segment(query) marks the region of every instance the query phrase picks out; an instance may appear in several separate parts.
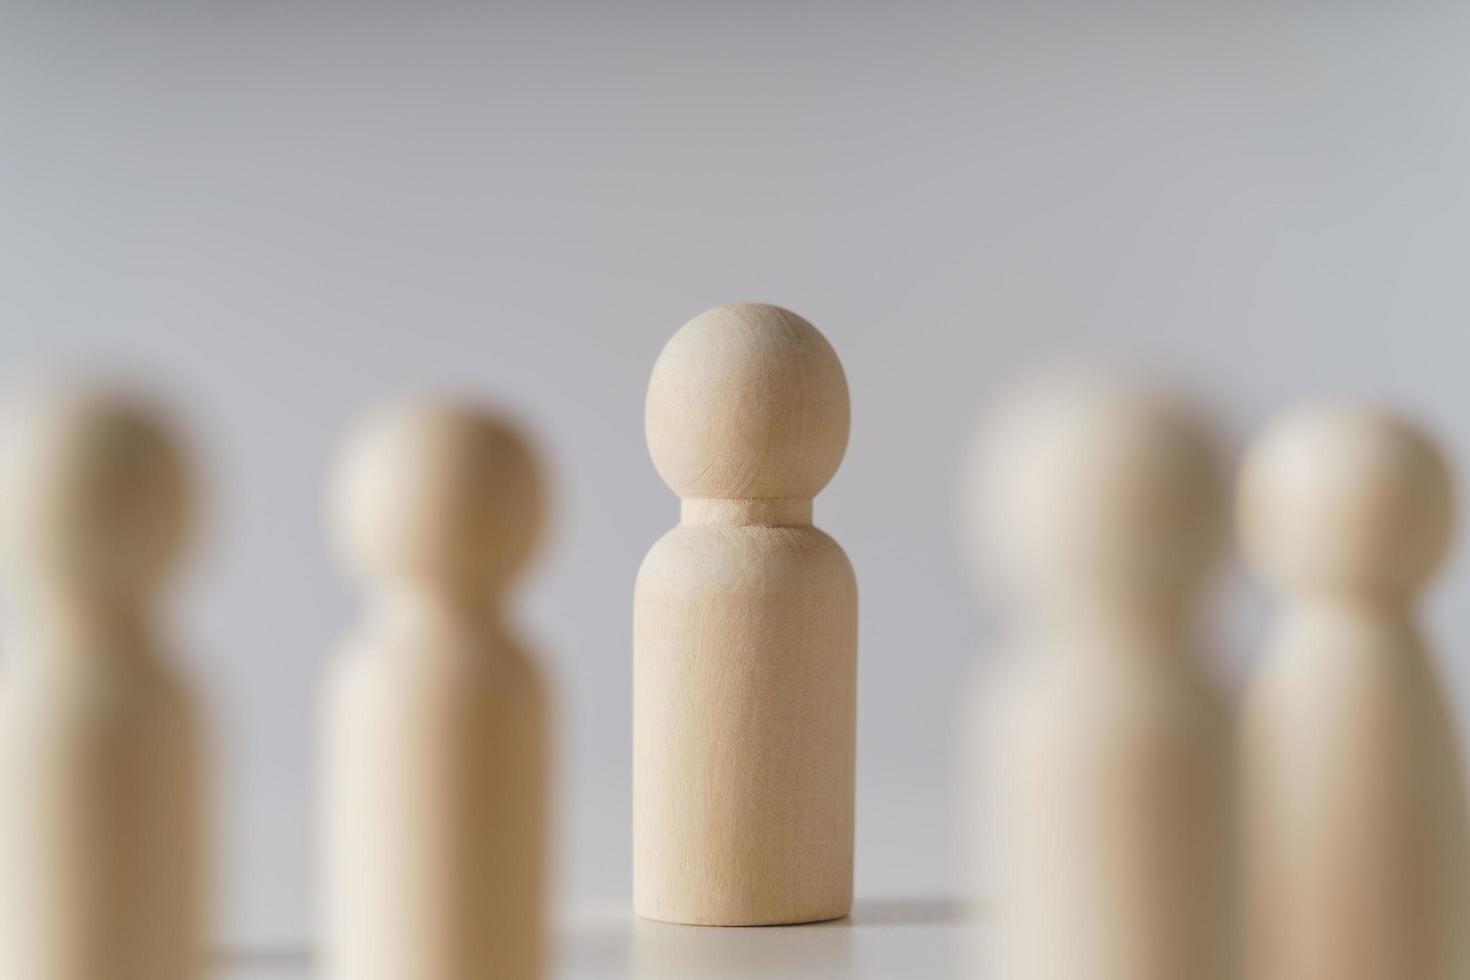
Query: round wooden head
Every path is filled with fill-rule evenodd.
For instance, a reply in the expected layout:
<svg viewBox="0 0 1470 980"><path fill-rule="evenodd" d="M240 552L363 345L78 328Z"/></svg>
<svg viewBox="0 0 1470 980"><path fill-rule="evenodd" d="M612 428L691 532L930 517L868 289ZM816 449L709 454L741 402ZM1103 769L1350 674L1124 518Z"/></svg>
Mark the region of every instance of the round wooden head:
<svg viewBox="0 0 1470 980"><path fill-rule="evenodd" d="M655 365L648 390L645 417L648 447L661 478L682 498L812 498L831 480L844 456L849 432L849 396L844 372L835 351L822 334L806 320L778 306L739 304L715 308L692 319L667 343Z"/></svg>
<svg viewBox="0 0 1470 980"><path fill-rule="evenodd" d="M1287 592L1335 592L1382 598L1407 598L1424 585L1438 567L1448 547L1453 525L1453 486L1446 462L1430 437L1409 420L1384 412L1357 406L1317 404L1290 411L1268 426L1250 447L1241 472L1237 504L1239 531L1245 556L1261 576Z"/></svg>
<svg viewBox="0 0 1470 980"><path fill-rule="evenodd" d="M19 575L91 593L134 596L150 591L172 568L185 545L191 523L191 483L179 446L162 413L134 395L102 390L39 393L18 400L7 414L0 443L0 509L5 515L0 533L7 557Z"/></svg>
<svg viewBox="0 0 1470 980"><path fill-rule="evenodd" d="M459 596L490 596L502 591L531 555L541 528L544 503L540 476L527 442L507 423L469 406L431 403L397 405L370 413L352 428L337 458L331 483L329 507L339 546L347 564L367 579L384 584L418 583Z"/></svg>
<svg viewBox="0 0 1470 980"><path fill-rule="evenodd" d="M976 527L981 537L980 557L1003 583L1027 595L1054 593L1058 589L1130 592L1149 589L1175 593L1193 588L1217 558L1223 532L1225 503L1220 465L1209 429L1182 406L1158 392L1095 378L1049 378L1014 393L984 429L976 463Z"/></svg>

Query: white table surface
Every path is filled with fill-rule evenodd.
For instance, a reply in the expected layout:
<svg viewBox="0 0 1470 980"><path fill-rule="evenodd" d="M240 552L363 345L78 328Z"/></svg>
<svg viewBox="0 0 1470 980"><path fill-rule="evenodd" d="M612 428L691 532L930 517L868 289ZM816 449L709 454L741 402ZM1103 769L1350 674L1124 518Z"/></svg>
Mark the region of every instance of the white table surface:
<svg viewBox="0 0 1470 980"><path fill-rule="evenodd" d="M983 972L983 947L958 902L935 898L858 900L849 919L807 926L745 929L683 927L637 920L625 906L585 907L569 917L558 932L554 977L560 980L728 980L769 977L784 980L948 980ZM239 956L217 974L217 980L316 980L307 951L282 950Z"/></svg>

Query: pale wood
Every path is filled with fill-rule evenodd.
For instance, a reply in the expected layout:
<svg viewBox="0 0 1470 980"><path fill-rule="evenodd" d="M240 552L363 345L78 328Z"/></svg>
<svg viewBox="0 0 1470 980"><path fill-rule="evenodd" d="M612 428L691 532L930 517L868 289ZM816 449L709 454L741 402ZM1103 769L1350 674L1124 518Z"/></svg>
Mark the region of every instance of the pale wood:
<svg viewBox="0 0 1470 980"><path fill-rule="evenodd" d="M178 447L156 411L132 396L95 390L32 395L9 407L4 434L0 505L8 580L18 621L0 698L0 965L0 976L28 980L197 980L204 975L202 949L207 910L200 736L190 693L168 662L166 641L152 623L154 594L173 567L189 530L188 481Z"/></svg>
<svg viewBox="0 0 1470 980"><path fill-rule="evenodd" d="M634 899L638 915L671 922L724 926L796 923L841 917L850 911L852 891L857 615L856 581L843 549L811 523L811 500L832 478L846 449L849 418L847 383L835 351L813 326L789 311L760 304L712 309L686 324L668 343L654 368L645 411L650 452L663 479L683 499L681 523L653 546L637 575L634 616Z"/></svg>
<svg viewBox="0 0 1470 980"><path fill-rule="evenodd" d="M1195 599L1218 549L1224 510L1220 472L1204 427L1164 397L1117 383L1077 377L1038 382L1013 394L985 426L974 489L981 557L1008 618L1008 664L964 728L982 743L969 747L976 798L995 808L970 821L999 835L989 851L997 861L1002 976L1010 980L1209 980L1227 975L1231 965L1229 735L1225 708L1194 657Z"/></svg>
<svg viewBox="0 0 1470 980"><path fill-rule="evenodd" d="M532 980L545 975L549 743L547 693L534 660L505 620L505 594L537 541L544 496L530 451L513 428L475 409L446 403L393 406L369 415L352 431L338 459L332 493L332 515L346 562L370 590L367 613L329 669L323 718L322 837L326 976L334 980Z"/></svg>
<svg viewBox="0 0 1470 980"><path fill-rule="evenodd" d="M1242 545L1256 571L1284 593L1284 602L1246 700L1241 749L1248 835L1250 975L1261 980L1442 980L1470 976L1465 937L1470 919L1470 878L1464 788L1450 713L1415 621L1415 599L1449 546L1453 494L1446 465L1429 437L1407 420L1367 408L1326 404L1301 407L1272 423L1252 446L1243 468L1238 503Z"/></svg>

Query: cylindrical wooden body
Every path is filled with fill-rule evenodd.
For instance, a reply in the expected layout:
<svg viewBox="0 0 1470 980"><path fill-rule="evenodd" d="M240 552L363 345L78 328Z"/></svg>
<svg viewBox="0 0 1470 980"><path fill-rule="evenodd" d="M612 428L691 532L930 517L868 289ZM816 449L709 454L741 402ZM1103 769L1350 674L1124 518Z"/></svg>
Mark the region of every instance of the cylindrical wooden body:
<svg viewBox="0 0 1470 980"><path fill-rule="evenodd" d="M39 657L18 650L0 688L0 846L4 860L0 892L0 976L28 980L200 980L204 975L204 858L199 735L186 691L160 660L141 651L52 650Z"/></svg>
<svg viewBox="0 0 1470 980"><path fill-rule="evenodd" d="M1182 652L1122 643L1118 649L1027 651L1038 661L1008 696L990 734L1001 857L1002 976L1009 980L1216 980L1229 975L1231 830L1228 730L1224 710Z"/></svg>
<svg viewBox="0 0 1470 980"><path fill-rule="evenodd" d="M504 636L488 639L476 630L424 629L420 622L400 631L380 630L352 642L334 665L328 684L323 740L323 876L326 977L341 980L532 980L544 976L548 741L546 693L534 665Z"/></svg>
<svg viewBox="0 0 1470 980"><path fill-rule="evenodd" d="M808 922L840 917L850 912L852 889L856 684L857 598L854 574L842 549L828 535L802 522L780 527L730 523L683 523L651 549L637 577L634 622L634 887L637 914L659 920L700 925L754 925ZM741 508L701 509L698 519L738 521Z"/></svg>
<svg viewBox="0 0 1470 980"><path fill-rule="evenodd" d="M1277 627L1247 699L1243 728L1243 766L1250 862L1250 976L1264 980L1442 980L1466 976L1467 856L1464 792L1452 724L1430 664L1407 618L1363 603L1311 601L1290 608Z"/></svg>

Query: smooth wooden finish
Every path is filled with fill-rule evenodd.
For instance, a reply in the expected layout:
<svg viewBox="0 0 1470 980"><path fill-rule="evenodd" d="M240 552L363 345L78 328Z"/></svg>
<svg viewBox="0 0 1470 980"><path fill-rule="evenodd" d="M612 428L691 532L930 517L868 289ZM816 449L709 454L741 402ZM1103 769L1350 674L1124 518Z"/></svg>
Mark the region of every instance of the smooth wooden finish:
<svg viewBox="0 0 1470 980"><path fill-rule="evenodd" d="M537 540L544 501L535 465L526 444L508 426L469 407L421 403L382 410L362 420L346 441L335 468L331 513L345 560L370 592L367 614L329 669L323 733L323 869L326 975L333 980L529 980L545 975L548 740L547 696L537 667L504 619L504 597Z"/></svg>
<svg viewBox="0 0 1470 980"><path fill-rule="evenodd" d="M1466 947L1470 894L1464 788L1449 711L1415 621L1415 596L1432 576L1448 546L1453 511L1451 479L1436 446L1415 425L1392 415L1359 407L1318 405L1292 411L1270 425L1252 446L1241 474L1238 508L1243 549L1255 569L1284 594L1284 604L1247 697L1243 724L1242 757L1249 850L1250 976L1259 980L1445 980L1470 976Z"/></svg>
<svg viewBox="0 0 1470 980"><path fill-rule="evenodd" d="M12 407L6 420L0 498L6 566L18 621L0 698L0 958L0 977L30 980L197 980L203 976L202 933L206 920L200 742L189 692L170 667L150 607L184 544L189 524L189 486L183 462L169 431L152 409L123 394L80 392L32 397Z"/></svg>
<svg viewBox="0 0 1470 980"><path fill-rule="evenodd" d="M1224 708L1194 659L1194 605L1221 538L1224 491L1208 437L1187 414L1158 395L1098 380L1071 378L1038 383L1015 394L989 423L978 459L975 514L981 554L1010 617L1010 671L981 703L987 713L967 726L983 740L970 757L992 783L979 795L996 808L987 821L998 836L1002 977L1019 980L1213 980L1229 971L1230 844L1229 737Z"/></svg>
<svg viewBox="0 0 1470 980"><path fill-rule="evenodd" d="M832 478L845 452L850 414L845 376L833 348L810 323L777 306L741 305L714 308L689 322L667 344L654 369L645 409L649 449L662 478L683 499L681 523L653 546L639 571L634 610L634 807L635 907L643 917L699 925L761 925L825 920L848 914L852 896L857 613L855 576L840 546L810 524L812 499Z"/></svg>

